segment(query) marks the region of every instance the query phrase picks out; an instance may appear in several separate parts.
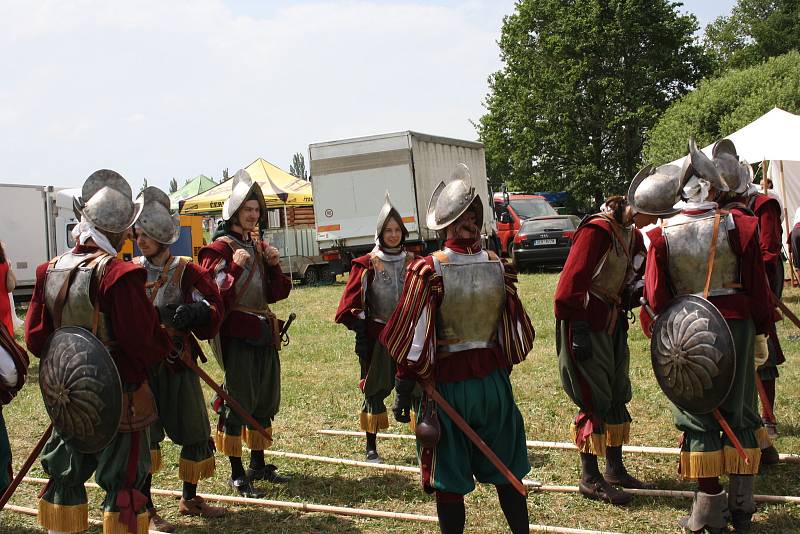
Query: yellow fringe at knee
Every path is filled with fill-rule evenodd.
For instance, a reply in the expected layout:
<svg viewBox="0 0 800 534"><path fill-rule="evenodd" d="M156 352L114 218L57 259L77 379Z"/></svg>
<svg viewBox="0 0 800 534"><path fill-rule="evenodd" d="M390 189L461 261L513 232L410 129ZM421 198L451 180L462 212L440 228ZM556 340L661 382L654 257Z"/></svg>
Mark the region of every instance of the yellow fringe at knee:
<svg viewBox="0 0 800 534"><path fill-rule="evenodd" d="M150 449L151 466L150 471L151 474L155 474L161 469L162 465L162 458L160 449Z"/></svg>
<svg viewBox="0 0 800 534"><path fill-rule="evenodd" d="M266 438L258 431L243 427L242 432L242 439L250 450L265 450L271 447L273 442L272 435L272 426L265 428L268 438Z"/></svg>
<svg viewBox="0 0 800 534"><path fill-rule="evenodd" d="M408 424L410 432L413 434L415 433L417 420L416 413L415 411L411 410L410 413L410 421Z"/></svg>
<svg viewBox="0 0 800 534"><path fill-rule="evenodd" d="M570 427L571 438L573 443L578 447L579 452L592 454L599 457L605 457L605 449L607 445L606 440L606 434L598 434L592 433L589 438L579 445L577 440L578 434L576 425L573 422Z"/></svg>
<svg viewBox="0 0 800 534"><path fill-rule="evenodd" d="M38 523L46 530L50 530L60 532L71 533L80 532L88 529L88 504L86 503L75 505L59 505L40 499L38 503Z"/></svg>
<svg viewBox="0 0 800 534"><path fill-rule="evenodd" d="M766 427L759 427L755 432L755 434L758 445L761 450L765 449L773 445L773 441L769 436Z"/></svg>
<svg viewBox="0 0 800 534"><path fill-rule="evenodd" d="M103 534L130 534L127 524L124 524L119 521L119 512L104 512L103 517ZM149 518L146 511L137 515L137 530L136 534L148 534Z"/></svg>
<svg viewBox="0 0 800 534"><path fill-rule="evenodd" d="M214 438L216 449L223 455L231 457L242 457L242 436L228 435L223 432L217 431Z"/></svg>
<svg viewBox="0 0 800 534"><path fill-rule="evenodd" d="M724 452L725 472L728 474L743 475L753 475L758 474L761 454L761 449L757 448L746 448L744 451L749 461L749 465L740 457L736 449L730 446L724 446Z"/></svg>
<svg viewBox="0 0 800 534"><path fill-rule="evenodd" d="M705 452L699 451L694 452L688 451L680 451L680 473L683 479L690 480L695 480L699 478L709 478L718 477L725 474L725 458L722 450Z"/></svg>
<svg viewBox="0 0 800 534"><path fill-rule="evenodd" d="M179 467L178 478L183 482L187 482L195 485L201 480L211 477L215 472L215 460L213 456L201 461L193 461L182 458L179 461Z"/></svg>
<svg viewBox="0 0 800 534"><path fill-rule="evenodd" d="M605 423L604 425L606 432L605 436L606 442L606 446L619 447L625 444L629 443L630 426L630 422L626 422L621 424L613 424Z"/></svg>
<svg viewBox="0 0 800 534"><path fill-rule="evenodd" d="M389 424L387 412L376 414L372 414L362 411L360 414L360 429L365 432L370 433L376 433L380 430L387 429L389 428Z"/></svg>

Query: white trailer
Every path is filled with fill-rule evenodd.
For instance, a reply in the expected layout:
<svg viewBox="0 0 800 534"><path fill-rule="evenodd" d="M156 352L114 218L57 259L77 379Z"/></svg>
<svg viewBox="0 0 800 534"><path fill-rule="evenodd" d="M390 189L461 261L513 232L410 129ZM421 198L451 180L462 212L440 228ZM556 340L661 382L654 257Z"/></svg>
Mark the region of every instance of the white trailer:
<svg viewBox="0 0 800 534"><path fill-rule="evenodd" d="M14 291L15 297L27 298L31 295L35 280L35 271L37 266L66 251L75 245L69 232L76 222L72 209L72 195L80 191L75 189L57 189L51 186L8 184L0 184L0 197L2 204L0 211L0 239L5 247L6 254L17 277L17 286Z"/></svg>
<svg viewBox="0 0 800 534"><path fill-rule="evenodd" d="M492 212L490 207L484 148L481 143L405 131L393 133L310 144L309 148L317 237L321 253L336 273L348 271L351 259L369 250L374 244L376 218L387 190L409 231L408 248L420 253L434 249L437 245L437 233L426 227L425 218L430 196L440 181L448 179L458 163L464 163L470 168L472 184L483 201L484 219L482 233L488 237L492 232Z"/></svg>

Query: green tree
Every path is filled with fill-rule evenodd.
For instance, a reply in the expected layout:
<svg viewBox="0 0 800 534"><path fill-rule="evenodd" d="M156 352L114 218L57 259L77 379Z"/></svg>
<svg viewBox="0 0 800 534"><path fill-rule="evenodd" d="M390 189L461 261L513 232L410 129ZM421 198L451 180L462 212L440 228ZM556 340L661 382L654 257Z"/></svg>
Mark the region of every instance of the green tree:
<svg viewBox="0 0 800 534"><path fill-rule="evenodd" d="M514 13L505 18L499 43L503 68L489 77L490 91L484 103L487 111L476 126L486 147L488 171L494 186L504 181L516 190L569 190L579 201L599 204L606 195L622 192L639 168L644 135L668 104L685 93L707 72L708 62L701 46L693 40L698 25L694 16L678 13L679 4L666 0L639 1L634 0L518 0Z"/></svg>
<svg viewBox="0 0 800 534"><path fill-rule="evenodd" d="M178 185L177 180L173 177L170 182L169 191L169 193L173 193L177 191L178 189Z"/></svg>
<svg viewBox="0 0 800 534"><path fill-rule="evenodd" d="M308 179L305 163L304 156L302 153L298 152L293 155L292 164L291 162L289 172L294 176L301 179L306 180Z"/></svg>
<svg viewBox="0 0 800 534"><path fill-rule="evenodd" d="M714 61L717 73L729 68L742 68L754 65L766 59L800 49L800 0L739 0L728 17L719 17L706 27L703 42Z"/></svg>
<svg viewBox="0 0 800 534"><path fill-rule="evenodd" d="M648 135L645 150L646 161L657 164L671 161L686 154L688 136L695 135L699 146L704 146L741 128L776 106L793 113L800 113L800 52L794 51L752 67L741 70L730 70L721 77L701 82L695 90L673 104L659 119Z"/></svg>

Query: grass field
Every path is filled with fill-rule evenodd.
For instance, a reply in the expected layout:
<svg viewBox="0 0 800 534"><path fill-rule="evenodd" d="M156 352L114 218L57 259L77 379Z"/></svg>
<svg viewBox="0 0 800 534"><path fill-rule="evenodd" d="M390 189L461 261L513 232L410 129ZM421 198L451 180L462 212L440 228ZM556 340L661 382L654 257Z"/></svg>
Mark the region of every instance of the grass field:
<svg viewBox="0 0 800 534"><path fill-rule="evenodd" d="M358 429L360 398L357 386L358 362L352 351L352 334L332 320L343 286L341 281L333 286L295 289L289 299L272 308L283 318L292 310L299 316L291 329L292 344L281 352L283 371L282 407L274 424L276 450L363 460L363 439L318 435L316 430L326 428ZM558 274L525 274L520 276L520 293L537 331L534 350L512 375L516 397L526 423L528 440L569 441L569 424L577 409L560 388L555 354L552 300ZM273 459L282 471L292 472L295 478L287 485L265 485L267 498L435 515L433 498L422 493L416 476L325 464ZM677 533L676 519L689 510L689 499L637 498L626 508L615 508L573 495L531 493L528 499L531 523L636 533ZM180 533L224 531L228 534L272 532L403 532L438 533L437 525L385 520L369 520L241 507L231 508L224 522L178 517L176 500L155 498L162 515L181 526ZM631 329L631 375L633 386L631 444L676 447L679 435L672 425L668 402L653 379L647 342L636 323ZM800 346L798 333L786 320L778 326L789 362L780 368L777 411L781 434L776 444L781 452L800 453L800 376L795 357ZM27 386L4 412L18 468L48 423L37 386L37 363L34 358ZM576 452L530 449L531 477L550 484L576 484L580 472ZM480 487L466 498L468 532L504 532L507 528L492 487ZM691 485L678 481L676 457L629 454L626 461L633 474L666 489L691 489ZM753 533L800 533L800 509L795 505L759 505ZM781 464L756 480L756 493L789 495L800 494L800 464ZM401 440L379 440L379 450L387 463L416 465L413 443ZM164 444L164 468L154 478L153 487L181 489L177 476L177 446ZM0 518L0 532L40 532L34 519L4 512ZM200 483L200 492L228 494L225 482L230 473L226 458L218 456L216 477ZM34 508L39 488L23 483L11 503ZM92 517L100 518L100 492L91 490ZM788 289L784 301L797 310L800 291ZM204 368L218 378L222 376L213 359ZM389 432L407 433L405 425L393 424ZM30 475L45 476L37 463Z"/></svg>

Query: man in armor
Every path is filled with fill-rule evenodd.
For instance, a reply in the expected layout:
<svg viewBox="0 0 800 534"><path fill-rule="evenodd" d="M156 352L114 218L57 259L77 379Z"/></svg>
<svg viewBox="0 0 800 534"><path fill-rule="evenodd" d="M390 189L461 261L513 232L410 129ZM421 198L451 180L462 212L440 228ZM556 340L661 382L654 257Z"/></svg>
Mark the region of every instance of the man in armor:
<svg viewBox="0 0 800 534"><path fill-rule="evenodd" d="M222 318L222 301L217 287L208 272L184 257L172 257L169 246L180 237L180 224L177 217L170 214L170 201L166 193L155 187L146 187L137 201L143 206L135 226L136 242L142 255L133 260L147 271L147 294L157 311L165 329L169 332L176 350L164 361L149 370L149 383L155 396L159 417L150 427L151 474L147 477L144 494L148 499L147 505L151 530L173 532L176 527L159 516L153 503L150 491L152 476L162 466L160 445L166 435L181 448L178 475L183 484L183 494L179 504L179 514L216 518L224 514L224 509L210 506L196 494L199 480L213 476L215 468L208 415L199 377L182 365L181 358L203 358L203 353L195 338L210 339L216 335Z"/></svg>
<svg viewBox="0 0 800 534"><path fill-rule="evenodd" d="M763 193L752 183L753 177L752 167L744 160L740 161L734 144L728 139L723 139L715 143L712 152L712 161L717 168L723 180L730 190L720 194L720 204L724 210L757 217L759 222L759 239L762 257L772 293L779 299L782 295L784 271L781 255L781 206L776 198ZM777 426L774 416L775 390L775 380L779 374L777 366L786 361L778 338L776 326L773 321L768 334L767 343L769 352L767 361L756 370L764 390L764 399L770 406L762 406L762 426L757 431L762 465L772 465L778 463L779 455L772 442L777 435Z"/></svg>
<svg viewBox="0 0 800 534"><path fill-rule="evenodd" d="M119 402L122 406L122 421L115 418L111 429L107 420L100 418L93 420L95 436L108 435L107 444L97 452L83 452L56 428L41 454L42 467L51 478L39 500L38 515L40 524L51 532L79 532L88 528L87 498L84 484L96 470L95 480L105 492L103 526L104 533L147 533L146 499L140 491L151 468L147 427L156 418L154 398L147 384L147 368L162 361L173 350L170 338L160 327L158 317L145 292L146 272L137 265L119 260L116 256L138 214L128 183L115 171L101 170L92 174L83 185L80 202L81 220L72 232L77 244L74 249L37 267L35 286L26 321L26 343L30 352L38 357L48 357L48 339L55 330L65 327L81 327L92 332L107 347L117 367L111 375L95 366L95 380L76 380L73 391L61 389L58 399L70 398L65 410L70 411L70 403L80 404L81 388L90 385L102 393L104 384L122 384ZM40 380L46 404L59 384L50 383L47 375ZM94 413L102 413L102 406L83 406ZM107 405L115 399L100 397Z"/></svg>
<svg viewBox="0 0 800 534"><path fill-rule="evenodd" d="M723 432L717 418L710 413L696 413L678 406L677 395L672 396L675 425L683 432L679 468L682 478L699 481L690 516L681 519L680 525L691 532L724 532L730 517L737 531L748 529L755 506L753 499L753 477L758 471L760 452L756 432L762 422L755 408L755 360L766 357L766 335L774 315L759 245L757 219L740 213L720 210L716 200L730 189L718 166L698 149L692 139L689 144L690 152L683 169L681 195L685 202L680 213L649 232L650 243L645 276L645 295L648 305L641 313L643 330L649 335L652 324L650 314L658 315L675 299L687 295L700 295L718 309L728 326L735 353L735 368L732 381L709 379L702 396L711 398L718 388L729 391L717 408L719 413L732 429L748 461L743 460L734 447L735 443ZM728 495L719 483L719 476L731 475ZM653 332L653 343L667 343L662 332ZM725 332L708 332L709 340L720 338ZM691 368L699 380L704 370ZM671 383L681 386L673 375ZM693 389L684 386L682 394ZM722 354L723 359L734 355Z"/></svg>
<svg viewBox="0 0 800 534"><path fill-rule="evenodd" d="M225 373L225 390L271 435L273 420L278 411L280 400L280 325L268 304L287 298L292 286L291 280L281 272L279 251L257 238L256 227L266 225L266 206L261 188L243 169L232 178L232 194L223 204L224 233L198 252L200 265L210 272L221 292L226 312L220 331L221 358ZM229 458L231 466L230 486L240 494L249 497L261 497L265 493L252 487L253 480L284 482L289 478L278 474L276 466L264 463L264 451L273 441L244 423L238 414L217 399L219 420L215 437L216 448ZM251 451L249 469L245 472L242 462L242 440Z"/></svg>
<svg viewBox="0 0 800 534"><path fill-rule="evenodd" d="M397 364L395 418L403 423L410 420L411 395L417 381L435 389L477 433L515 477L521 480L529 471L523 419L515 402L509 377L513 365L521 363L533 346L534 330L516 293L516 273L493 254L482 249L480 231L483 220L483 203L472 187L467 167L460 163L448 184L441 182L434 192L428 206L427 226L445 236L444 248L410 264L399 302L379 338ZM435 492L440 528L444 534L462 533L465 525L464 495L474 490L474 480L496 485L501 507L513 533L528 532L527 502L492 463L475 447L447 414L436 410L433 402L426 394L417 418L418 454L420 458L423 488L430 493Z"/></svg>
<svg viewBox="0 0 800 534"><path fill-rule="evenodd" d="M2 412L3 406L9 404L25 384L29 364L28 353L15 341L14 333L8 331L5 324L0 321L0 497L4 493L13 478L12 467L12 452L5 423Z"/></svg>
<svg viewBox="0 0 800 534"><path fill-rule="evenodd" d="M557 327L557 347L562 387L580 409L571 426L572 438L580 453L581 464L580 493L586 497L621 506L631 501L632 495L614 487L641 489L648 486L628 473L622 458L622 445L629 440L631 417L626 406L632 397L629 369L630 355L627 342L627 312L638 305L645 253L643 238L633 223L643 226L674 213L671 203L666 207L656 200L665 191L678 192L677 167L664 166L654 171L648 165L634 178L627 197L615 196L605 201L604 210L583 220L574 235L572 245L555 292L554 305ZM600 474L597 457L606 458L605 474Z"/></svg>
<svg viewBox="0 0 800 534"><path fill-rule="evenodd" d="M383 345L376 342L379 335L396 306L402 289L408 265L414 257L413 253L405 251L404 245L408 232L398 211L392 206L387 192L386 198L378 217L375 239L375 246L372 251L353 260L348 281L340 301L335 320L338 324L343 324L356 333L355 349L360 365L360 379L359 386L364 396L360 418L360 427L366 434L366 461L380 463L381 459L377 451L376 433L389 427L385 400L393 391L396 366Z"/></svg>

